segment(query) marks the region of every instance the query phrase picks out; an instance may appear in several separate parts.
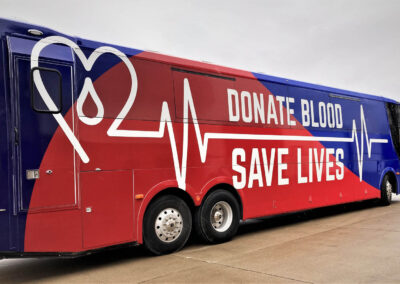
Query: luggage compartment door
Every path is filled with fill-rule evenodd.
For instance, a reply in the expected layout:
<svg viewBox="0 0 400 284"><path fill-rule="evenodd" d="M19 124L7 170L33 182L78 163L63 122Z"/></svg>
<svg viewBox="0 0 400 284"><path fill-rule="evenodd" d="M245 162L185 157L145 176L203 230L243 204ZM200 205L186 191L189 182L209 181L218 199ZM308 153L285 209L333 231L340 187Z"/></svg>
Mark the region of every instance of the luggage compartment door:
<svg viewBox="0 0 400 284"><path fill-rule="evenodd" d="M133 195L133 170L121 170L119 171L93 171L80 173L80 187L82 199L83 229L83 245L85 249L89 249L133 241L134 233L134 218Z"/></svg>

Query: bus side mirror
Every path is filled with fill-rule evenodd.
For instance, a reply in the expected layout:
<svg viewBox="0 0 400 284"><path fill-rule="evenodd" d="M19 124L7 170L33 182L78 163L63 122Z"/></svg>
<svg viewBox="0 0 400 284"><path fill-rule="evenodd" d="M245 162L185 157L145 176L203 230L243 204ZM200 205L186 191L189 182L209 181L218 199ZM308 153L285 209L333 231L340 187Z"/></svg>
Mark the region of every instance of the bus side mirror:
<svg viewBox="0 0 400 284"><path fill-rule="evenodd" d="M58 70L49 68L39 67L35 67L30 70L31 96L31 106L34 111L41 113L50 113L54 114L61 113L62 109L62 78L61 74ZM36 77L36 79L41 78L41 80L45 89L41 93L35 83L34 77Z"/></svg>

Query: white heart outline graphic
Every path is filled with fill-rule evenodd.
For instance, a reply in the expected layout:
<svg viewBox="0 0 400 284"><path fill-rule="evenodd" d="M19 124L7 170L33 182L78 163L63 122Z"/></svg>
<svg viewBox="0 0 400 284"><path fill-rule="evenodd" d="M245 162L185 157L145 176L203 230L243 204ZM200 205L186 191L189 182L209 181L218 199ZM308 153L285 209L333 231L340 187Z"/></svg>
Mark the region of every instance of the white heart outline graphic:
<svg viewBox="0 0 400 284"><path fill-rule="evenodd" d="M105 53L110 53L119 57L125 64L128 69L131 76L131 90L127 101L119 114L110 127L107 133L110 136L120 136L123 130L118 130L118 127L129 111L133 104L137 93L137 76L133 65L125 54L113 47L103 46L94 50L87 59L78 45L71 40L60 36L51 36L42 39L34 45L31 55L31 69L39 66L39 57L42 50L49 45L54 44L62 44L68 46L73 50L80 60L86 71L90 71L98 57ZM83 87L77 100L77 110L78 116L83 123L90 125L96 125L102 121L104 113L104 108L94 88L91 78L86 78ZM61 113L52 114L84 163L88 163L90 159L62 115ZM34 82L38 91L49 110L54 110L58 109L54 102L48 93L44 85L39 72L34 72L33 76ZM98 109L97 115L93 118L85 117L82 110L83 105L89 93L92 97Z"/></svg>

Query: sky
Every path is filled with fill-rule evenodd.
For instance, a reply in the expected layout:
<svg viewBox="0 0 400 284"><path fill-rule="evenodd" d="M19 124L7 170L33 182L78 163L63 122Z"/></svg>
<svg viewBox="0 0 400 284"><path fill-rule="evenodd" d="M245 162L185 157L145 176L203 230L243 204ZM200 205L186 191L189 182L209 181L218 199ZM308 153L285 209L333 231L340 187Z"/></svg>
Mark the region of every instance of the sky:
<svg viewBox="0 0 400 284"><path fill-rule="evenodd" d="M15 0L0 0L0 17L41 25L63 33L93 40L145 50L155 51L166 54L281 77L392 98L400 101L400 0L229 0L214 1L206 0L197 1L191 0L153 0L141 1L127 0L115 1L71 0L66 1L42 0L29 1Z"/></svg>

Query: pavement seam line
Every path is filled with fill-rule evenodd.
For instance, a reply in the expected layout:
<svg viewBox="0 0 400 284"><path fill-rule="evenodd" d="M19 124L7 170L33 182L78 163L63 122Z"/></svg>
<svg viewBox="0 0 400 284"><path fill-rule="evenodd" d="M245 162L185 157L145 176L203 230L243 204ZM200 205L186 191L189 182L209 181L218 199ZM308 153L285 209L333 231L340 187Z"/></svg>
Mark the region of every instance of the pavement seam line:
<svg viewBox="0 0 400 284"><path fill-rule="evenodd" d="M144 283L157 279L167 276L172 273L181 272L188 270L191 270L199 267L201 265L195 265L194 267L186 268L180 270L176 270L172 272L168 272L158 276L148 279L138 282L139 284ZM194 258L182 257L184 258L192 260L199 262L203 262L202 260L198 260ZM171 255L172 257L176 257L176 255Z"/></svg>
<svg viewBox="0 0 400 284"><path fill-rule="evenodd" d="M269 276L283 279L290 280L303 283L309 283L313 284L313 282L302 280L297 279L283 276L269 273L264 272L250 269L243 268L235 266L229 265L223 263L212 261L208 261L196 258L190 257L185 257L177 255L172 255L175 257L190 259L201 262L209 264L214 264L225 267L233 269L236 269L244 271L251 272L255 273ZM193 269L197 267L199 267L198 266L191 268Z"/></svg>

